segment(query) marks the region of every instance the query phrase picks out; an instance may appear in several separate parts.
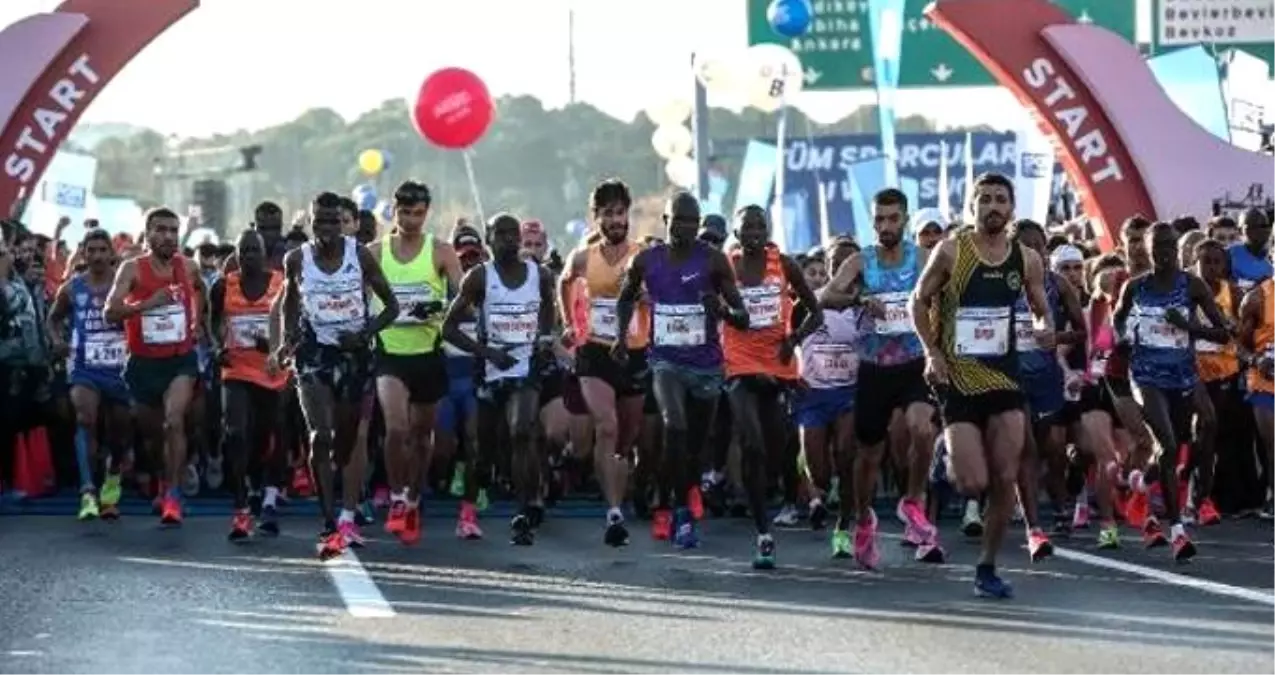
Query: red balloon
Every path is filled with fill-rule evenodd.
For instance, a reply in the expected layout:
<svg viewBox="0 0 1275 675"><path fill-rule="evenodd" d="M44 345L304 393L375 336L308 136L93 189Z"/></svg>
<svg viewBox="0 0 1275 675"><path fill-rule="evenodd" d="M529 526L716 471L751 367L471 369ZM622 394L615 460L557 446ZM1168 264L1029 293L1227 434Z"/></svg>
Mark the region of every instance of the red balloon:
<svg viewBox="0 0 1275 675"><path fill-rule="evenodd" d="M413 121L419 133L430 142L443 148L454 149L467 148L479 140L490 126L494 115L494 103L485 84L477 75L466 69L453 67L439 70L427 77L421 86L413 110Z"/></svg>

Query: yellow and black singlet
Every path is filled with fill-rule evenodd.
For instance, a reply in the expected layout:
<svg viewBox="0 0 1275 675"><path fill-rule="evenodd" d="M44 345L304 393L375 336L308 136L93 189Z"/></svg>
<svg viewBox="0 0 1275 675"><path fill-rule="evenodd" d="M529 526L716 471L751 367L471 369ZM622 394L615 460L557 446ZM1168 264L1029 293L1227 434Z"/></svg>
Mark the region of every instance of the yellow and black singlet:
<svg viewBox="0 0 1275 675"><path fill-rule="evenodd" d="M1024 260L1021 245L1012 242L1004 259L994 263L982 259L975 244L973 232L962 232L956 236L956 253L949 279L940 296L939 312L940 348L947 361L951 388L958 394L975 395L996 391L1020 391L1015 334L1015 305L1024 288Z"/></svg>

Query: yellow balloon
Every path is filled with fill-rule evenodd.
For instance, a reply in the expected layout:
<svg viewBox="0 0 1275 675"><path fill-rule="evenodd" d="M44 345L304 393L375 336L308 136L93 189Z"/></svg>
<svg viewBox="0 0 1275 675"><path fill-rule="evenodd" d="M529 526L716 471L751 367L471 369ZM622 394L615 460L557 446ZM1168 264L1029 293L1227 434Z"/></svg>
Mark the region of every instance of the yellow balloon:
<svg viewBox="0 0 1275 675"><path fill-rule="evenodd" d="M357 160L359 168L367 175L377 175L384 167L384 157L381 151L374 149L369 149L360 153Z"/></svg>

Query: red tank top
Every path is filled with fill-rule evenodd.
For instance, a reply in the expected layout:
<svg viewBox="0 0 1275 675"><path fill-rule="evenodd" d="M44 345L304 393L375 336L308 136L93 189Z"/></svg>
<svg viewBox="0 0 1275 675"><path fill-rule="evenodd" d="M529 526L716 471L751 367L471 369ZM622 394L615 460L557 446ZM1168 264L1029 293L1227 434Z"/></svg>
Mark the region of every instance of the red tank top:
<svg viewBox="0 0 1275 675"><path fill-rule="evenodd" d="M171 261L173 271L171 277L161 278L155 273L150 253L136 258L137 275L124 302L135 305L145 301L161 288L171 288L175 302L130 316L123 322L130 355L148 358L167 358L184 355L193 351L195 343L196 308L194 287L187 273L186 261L181 255L174 255Z"/></svg>

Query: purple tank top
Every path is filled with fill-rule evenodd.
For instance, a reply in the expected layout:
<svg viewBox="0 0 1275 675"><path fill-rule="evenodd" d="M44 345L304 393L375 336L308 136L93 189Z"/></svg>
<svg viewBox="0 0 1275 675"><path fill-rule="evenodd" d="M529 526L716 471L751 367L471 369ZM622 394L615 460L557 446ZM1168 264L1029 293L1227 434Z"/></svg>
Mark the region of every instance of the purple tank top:
<svg viewBox="0 0 1275 675"><path fill-rule="evenodd" d="M652 312L652 326L650 355L653 360L700 369L720 368L722 363L722 351L716 320L710 319L705 312L701 297L712 290L709 266L709 247L697 242L689 258L681 262L672 261L670 246L662 244L651 249L646 257L645 285Z"/></svg>

